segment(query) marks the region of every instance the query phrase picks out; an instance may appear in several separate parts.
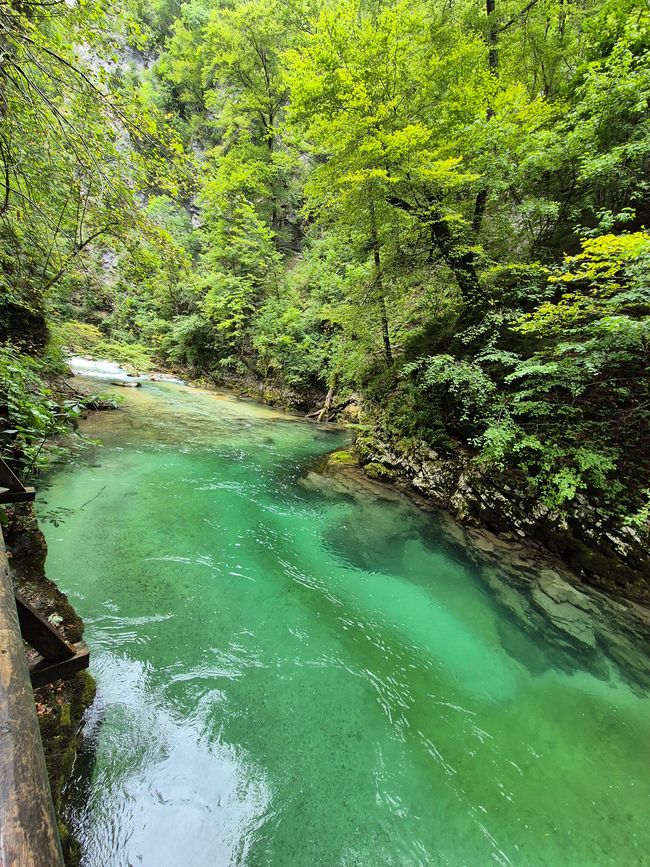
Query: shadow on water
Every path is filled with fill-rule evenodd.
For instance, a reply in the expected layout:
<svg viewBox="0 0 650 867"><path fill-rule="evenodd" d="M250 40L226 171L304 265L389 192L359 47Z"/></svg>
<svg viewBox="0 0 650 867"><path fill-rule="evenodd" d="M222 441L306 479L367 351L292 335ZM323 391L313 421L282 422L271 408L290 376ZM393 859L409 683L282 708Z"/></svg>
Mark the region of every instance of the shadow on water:
<svg viewBox="0 0 650 867"><path fill-rule="evenodd" d="M86 710L83 720L80 745L76 754L71 774L66 784L64 792L64 807L63 820L73 831L79 841L83 846L84 826L80 818L85 815L87 807L91 800L94 772L98 756L98 746L106 709L99 691L91 706Z"/></svg>

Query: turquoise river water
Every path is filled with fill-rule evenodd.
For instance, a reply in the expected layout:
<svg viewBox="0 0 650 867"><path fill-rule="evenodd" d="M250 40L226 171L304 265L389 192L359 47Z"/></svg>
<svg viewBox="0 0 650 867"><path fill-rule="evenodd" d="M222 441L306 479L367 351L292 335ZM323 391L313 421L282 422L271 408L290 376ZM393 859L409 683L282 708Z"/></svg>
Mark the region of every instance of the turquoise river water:
<svg viewBox="0 0 650 867"><path fill-rule="evenodd" d="M69 820L84 846L84 867L203 867L225 865L312 867L403 865L517 865L590 867L650 864L650 702L641 690L614 674L595 673L577 659L569 667L554 648L506 617L472 563L446 542L435 518L402 501L362 493L353 498L309 474L319 457L345 442L346 434L326 431L252 402L169 384L150 383L128 393L120 412L95 414L85 429L104 443L53 476L40 510L68 515L59 527L47 523L48 570L83 616L99 691L73 784L79 794Z"/></svg>

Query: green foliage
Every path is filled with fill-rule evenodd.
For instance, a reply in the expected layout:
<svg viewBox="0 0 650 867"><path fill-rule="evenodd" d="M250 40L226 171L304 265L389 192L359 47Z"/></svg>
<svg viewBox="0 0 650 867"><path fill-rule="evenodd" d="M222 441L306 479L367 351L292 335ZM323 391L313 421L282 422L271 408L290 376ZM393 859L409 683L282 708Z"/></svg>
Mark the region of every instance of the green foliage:
<svg viewBox="0 0 650 867"><path fill-rule="evenodd" d="M565 257L563 265L548 275L548 283L560 294L514 321L510 331L525 337L518 354L498 344L469 360L440 355L403 366L402 375L410 376L447 417L448 428L455 425L480 452L480 458L487 466L516 467L538 490L544 503L555 508L574 498L578 491L599 491L613 509L629 482L628 496L638 490L636 476L643 472L645 444L650 433L649 388L645 358L650 339L650 237L644 232L621 235L605 235L585 240L579 254ZM502 335L499 341L504 345L509 335Z"/></svg>
<svg viewBox="0 0 650 867"><path fill-rule="evenodd" d="M430 357L421 361L408 364L403 367L401 373L406 376L416 374L419 387L423 390L431 389L436 392L440 401L451 401L460 421L467 421L471 419L473 424L479 421L494 404L496 388L495 383L478 364L465 360L456 359L450 355L444 354Z"/></svg>
<svg viewBox="0 0 650 867"><path fill-rule="evenodd" d="M313 318L314 312L308 308L295 290L285 292L277 297L268 299L258 312L252 324L252 347L258 357L260 370L265 379L279 372L286 383L299 390L305 390L321 384L326 376L330 356L327 335L321 331Z"/></svg>
<svg viewBox="0 0 650 867"><path fill-rule="evenodd" d="M69 400L57 395L49 380L65 371L65 367L61 359L54 354L48 354L40 359L29 356L7 344L0 347L0 422L2 426L0 433L0 455L3 459L19 464L23 478L29 478L45 468L59 450L51 442L55 437L65 435L74 426L82 410L76 399Z"/></svg>
<svg viewBox="0 0 650 867"><path fill-rule="evenodd" d="M52 327L52 340L54 344L73 354L114 361L136 371L147 371L153 367L151 348L141 344L131 343L123 343L113 340L107 340L101 331L95 326L75 321L69 321L62 323L54 323Z"/></svg>
<svg viewBox="0 0 650 867"><path fill-rule="evenodd" d="M83 355L87 354L92 356L96 354L98 344L100 344L103 338L102 332L96 326L76 321L68 321L53 324L52 335L55 342L73 354Z"/></svg>
<svg viewBox="0 0 650 867"><path fill-rule="evenodd" d="M178 317L173 320L162 340L161 352L164 358L173 365L193 368L198 372L204 372L214 351L215 345L215 335L214 328L202 317L195 313L188 316Z"/></svg>
<svg viewBox="0 0 650 867"><path fill-rule="evenodd" d="M514 473L550 506L561 509L581 492L600 498L601 508L643 517L650 474L643 452L648 432L648 189L650 66L649 14L641 0L498 1L488 16L482 4L393 0L310 2L122 0L122 5L30 4L0 12L7 43L0 67L6 94L0 126L0 154L7 194L0 219L0 333L42 352L48 323L56 341L71 350L146 368L155 362L188 368L221 382L249 378L304 395L358 391L396 438L423 440L442 451L463 447L489 471Z"/></svg>

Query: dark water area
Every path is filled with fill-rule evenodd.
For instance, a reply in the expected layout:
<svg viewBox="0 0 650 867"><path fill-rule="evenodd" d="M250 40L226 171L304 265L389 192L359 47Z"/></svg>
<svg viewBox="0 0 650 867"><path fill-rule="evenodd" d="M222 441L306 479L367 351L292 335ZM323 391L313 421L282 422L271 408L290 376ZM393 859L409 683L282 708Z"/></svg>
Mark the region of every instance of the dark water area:
<svg viewBox="0 0 650 867"><path fill-rule="evenodd" d="M53 477L42 511L70 510L64 524L46 526L49 571L84 619L100 694L73 783L83 794L69 819L84 847L86 867L249 865L321 865L489 865L640 865L650 863L650 699L613 668L600 672L507 614L472 562L447 542L435 519L396 497L351 496L304 484L314 460L346 441L346 433L326 431L251 402L168 384L150 383L128 393L122 411L94 415L85 431L103 442Z"/></svg>

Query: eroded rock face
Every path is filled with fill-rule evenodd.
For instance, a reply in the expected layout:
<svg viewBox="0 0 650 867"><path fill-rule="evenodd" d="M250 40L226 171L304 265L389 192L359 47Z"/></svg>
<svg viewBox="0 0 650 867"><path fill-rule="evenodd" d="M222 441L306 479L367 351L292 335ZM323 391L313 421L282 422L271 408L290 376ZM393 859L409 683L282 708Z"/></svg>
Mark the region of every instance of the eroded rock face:
<svg viewBox="0 0 650 867"><path fill-rule="evenodd" d="M552 511L536 500L534 492L524 490L518 480L503 474L485 472L471 460L469 455L459 451L452 456L440 454L423 443L403 449L378 435L364 435L357 444L361 466L371 465L377 479L377 467L404 480L438 507L449 510L457 519L470 526L487 528L502 537L511 540L532 540L564 560L570 568L594 584L643 600L650 598L650 535L603 515L596 504L579 494L568 512Z"/></svg>

